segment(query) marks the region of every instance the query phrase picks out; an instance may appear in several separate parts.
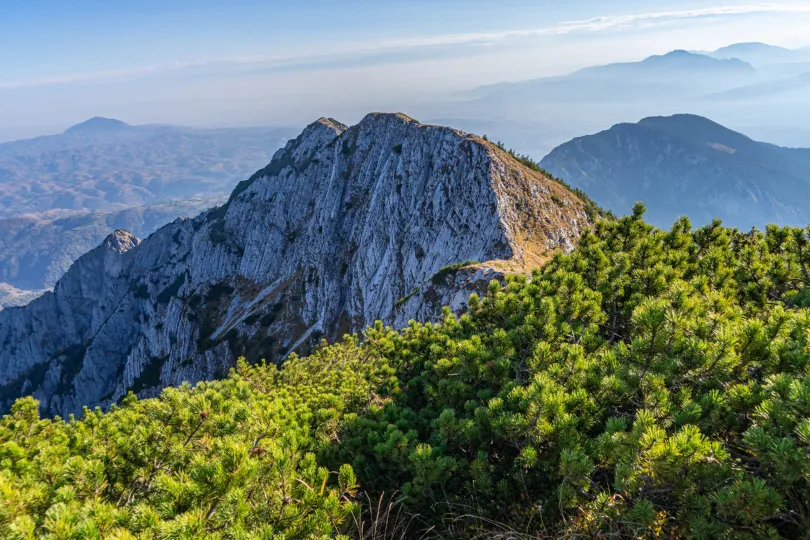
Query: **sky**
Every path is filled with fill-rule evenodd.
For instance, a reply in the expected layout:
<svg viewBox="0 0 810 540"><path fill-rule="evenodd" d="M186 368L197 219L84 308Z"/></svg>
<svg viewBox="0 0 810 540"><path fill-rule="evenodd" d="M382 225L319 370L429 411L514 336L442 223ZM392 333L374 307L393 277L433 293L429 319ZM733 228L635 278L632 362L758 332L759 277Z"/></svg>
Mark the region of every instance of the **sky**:
<svg viewBox="0 0 810 540"><path fill-rule="evenodd" d="M134 124L157 122L196 126L297 125L322 116L332 116L351 123L370 110L436 111L437 105L454 93L481 85L561 74L590 65L639 59L674 49L707 50L742 41L760 41L792 48L810 46L810 1L757 2L694 0L645 1L567 0L524 1L510 0L267 1L153 0L126 1L0 0L0 141L55 132L93 116L115 117Z"/></svg>

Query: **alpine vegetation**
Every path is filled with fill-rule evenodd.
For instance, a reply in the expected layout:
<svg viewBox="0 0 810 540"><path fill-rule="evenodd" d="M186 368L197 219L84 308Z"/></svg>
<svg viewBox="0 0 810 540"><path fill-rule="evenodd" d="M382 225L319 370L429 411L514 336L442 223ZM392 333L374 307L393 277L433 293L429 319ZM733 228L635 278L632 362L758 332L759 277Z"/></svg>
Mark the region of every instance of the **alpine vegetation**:
<svg viewBox="0 0 810 540"><path fill-rule="evenodd" d="M164 389L158 398L140 399L131 393L108 411L85 410L82 419L41 419L34 398L19 399L0 423L0 535L9 538L121 538L422 537L595 537L796 538L810 526L810 229L769 227L764 231L741 232L715 223L694 230L684 217L665 232L645 223L641 204L628 217L600 221L582 233L577 248L524 275L491 282L484 296L471 295L464 315L446 310L441 323L413 323L399 332L378 324L335 345L324 345L307 357L292 356L281 366L240 361L225 380Z"/></svg>

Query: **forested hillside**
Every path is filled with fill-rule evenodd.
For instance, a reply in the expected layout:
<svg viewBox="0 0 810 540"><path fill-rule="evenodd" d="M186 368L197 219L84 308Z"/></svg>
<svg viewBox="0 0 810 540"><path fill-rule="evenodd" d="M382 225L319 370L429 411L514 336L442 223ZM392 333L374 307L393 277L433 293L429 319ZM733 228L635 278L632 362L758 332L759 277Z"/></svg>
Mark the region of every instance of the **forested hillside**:
<svg viewBox="0 0 810 540"><path fill-rule="evenodd" d="M655 225L666 227L681 215L688 215L695 225L705 225L720 217L726 224L745 230L770 223L799 226L810 222L810 198L807 194L810 174L810 149L787 148L753 140L703 117L686 114L672 116L646 118L636 123L621 123L599 133L576 138L556 148L540 162L541 166L575 187L585 191L599 204L620 215L628 213L636 201L643 201L647 208L646 220Z"/></svg>
<svg viewBox="0 0 810 540"><path fill-rule="evenodd" d="M84 419L40 419L34 399L20 399L0 424L0 537L129 538L412 537L529 536L750 538L802 536L808 529L810 457L810 229L778 228L742 233L716 223L694 230L685 218L664 232L646 224L639 204L630 217L600 222L582 235L577 250L558 256L530 276L492 283L485 298L471 297L469 312L458 317L448 312L442 324L413 324L399 333L376 324L361 337L324 347L308 358L291 358L282 367L240 364L226 380L165 390L159 399L138 400L131 394L109 412L85 411Z"/></svg>

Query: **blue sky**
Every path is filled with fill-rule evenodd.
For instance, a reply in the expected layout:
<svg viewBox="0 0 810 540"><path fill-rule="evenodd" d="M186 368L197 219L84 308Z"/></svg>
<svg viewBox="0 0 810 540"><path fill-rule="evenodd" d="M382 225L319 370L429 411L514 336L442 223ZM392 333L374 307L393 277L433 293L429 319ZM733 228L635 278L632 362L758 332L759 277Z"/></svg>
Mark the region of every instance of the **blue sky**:
<svg viewBox="0 0 810 540"><path fill-rule="evenodd" d="M324 114L354 118L363 110L404 106L419 107L443 94L502 80L517 80L562 73L590 64L635 59L676 48L708 49L739 41L759 40L790 47L810 46L810 3L795 1L772 3L697 0L651 1L560 0L538 1L300 1L296 2L233 0L228 2L172 0L108 1L0 0L0 119L0 139L56 130L94 115L115 116L134 123L169 122L196 125L228 125L296 123Z"/></svg>
<svg viewBox="0 0 810 540"><path fill-rule="evenodd" d="M429 39L450 35L509 31L523 28L529 20L535 24L560 22L593 15L601 1L499 2L470 0L442 2L417 0L376 2L368 1L319 1L297 2L237 1L230 2L153 0L108 2L80 0L71 2L34 0L4 1L0 20L0 47L4 52L2 82L13 82L96 71L142 68L174 63L187 63L235 57L315 54L333 48L349 49L376 46L392 41ZM617 3L610 10L615 13L629 11ZM650 6L666 2L649 2Z"/></svg>

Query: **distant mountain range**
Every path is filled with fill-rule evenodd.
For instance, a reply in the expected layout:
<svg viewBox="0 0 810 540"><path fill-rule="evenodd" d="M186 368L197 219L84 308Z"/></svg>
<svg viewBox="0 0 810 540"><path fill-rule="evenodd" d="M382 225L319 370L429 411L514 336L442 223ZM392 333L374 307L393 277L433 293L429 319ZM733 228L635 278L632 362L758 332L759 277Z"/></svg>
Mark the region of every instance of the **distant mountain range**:
<svg viewBox="0 0 810 540"><path fill-rule="evenodd" d="M810 222L810 149L792 149L755 141L705 118L693 115L646 118L635 124L618 124L608 130L575 139L556 148L540 162L543 167L575 187L582 189L598 203L620 214L628 213L634 201L644 201L648 210L645 218L657 225L668 228L679 215L688 215L695 225L706 224L717 216L729 225L745 229L770 223L804 225Z"/></svg>
<svg viewBox="0 0 810 540"><path fill-rule="evenodd" d="M810 146L810 98L810 50L792 50L760 43L739 43L713 51L692 51L678 50L633 61L584 68L566 75L500 83L472 89L457 94L432 118L452 121L465 129L485 133L493 139L511 142L517 151L538 157L545 155L554 147L576 136L630 119L676 114L685 111L708 117L760 139L787 146Z"/></svg>
<svg viewBox="0 0 810 540"><path fill-rule="evenodd" d="M235 128L203 130L168 125L131 126L119 120L96 117L74 126L61 134L0 144L0 308L23 303L55 284L76 258L98 245L107 235L119 228L126 228L143 238L177 217L187 217L224 201L236 183L266 164L275 152L296 130L289 128Z"/></svg>
<svg viewBox="0 0 810 540"><path fill-rule="evenodd" d="M0 282L24 290L37 290L51 288L77 258L100 244L106 236L116 229L127 229L143 239L160 227L179 217L189 217L224 202L227 197L206 197L201 198L160 203L110 212L86 212L57 217L27 215L11 218L0 219ZM0 306L11 305L0 297Z"/></svg>
<svg viewBox="0 0 810 540"><path fill-rule="evenodd" d="M62 211L113 210L142 205L165 199L227 194L239 180L269 161L273 153L297 131L289 128L236 128L205 130L163 125L132 126L118 120L94 118L68 129L62 134L0 144L0 218L54 210Z"/></svg>
<svg viewBox="0 0 810 540"><path fill-rule="evenodd" d="M676 50L664 55L652 56L638 62L620 63L585 68L565 76L545 78L513 83L503 83L482 87L471 91L465 95L479 100L508 102L514 100L530 99L545 102L568 102L586 100L599 100L613 102L635 101L640 99L648 101L687 95L699 95L708 91L740 86L756 80L757 70L751 65L738 59L719 59L682 50Z"/></svg>
<svg viewBox="0 0 810 540"><path fill-rule="evenodd" d="M749 63L757 67L762 67L773 64L796 62L810 59L810 52L785 48L757 42L749 42L747 43L739 43L720 48L714 51L700 53L714 58L723 59L738 59Z"/></svg>

